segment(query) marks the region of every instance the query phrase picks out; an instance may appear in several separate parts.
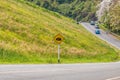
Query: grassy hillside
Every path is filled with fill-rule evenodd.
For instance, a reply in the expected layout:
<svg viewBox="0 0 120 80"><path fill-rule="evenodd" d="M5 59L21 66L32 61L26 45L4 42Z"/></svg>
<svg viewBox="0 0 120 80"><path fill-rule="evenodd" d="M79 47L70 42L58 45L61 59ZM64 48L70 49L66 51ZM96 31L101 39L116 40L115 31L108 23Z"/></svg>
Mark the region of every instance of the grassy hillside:
<svg viewBox="0 0 120 80"><path fill-rule="evenodd" d="M84 28L79 25L78 25L72 20L68 18L66 18L58 14L36 6L30 3L25 2L20 0L0 0L1 5L0 6L0 63L57 63L57 45L53 43L53 38L56 34L60 33L64 36L64 40L62 44L61 45L61 59L62 63L79 62L104 62L113 61L117 60L118 56L118 52L109 46L109 45L102 41L97 38L90 33L85 30Z"/></svg>

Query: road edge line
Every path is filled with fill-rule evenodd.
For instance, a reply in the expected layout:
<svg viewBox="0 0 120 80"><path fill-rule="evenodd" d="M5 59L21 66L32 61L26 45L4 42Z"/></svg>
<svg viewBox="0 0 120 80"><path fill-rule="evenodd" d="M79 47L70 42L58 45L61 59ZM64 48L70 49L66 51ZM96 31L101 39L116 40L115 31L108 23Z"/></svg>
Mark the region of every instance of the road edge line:
<svg viewBox="0 0 120 80"><path fill-rule="evenodd" d="M120 79L120 77L116 77L107 79L105 80L113 80Z"/></svg>

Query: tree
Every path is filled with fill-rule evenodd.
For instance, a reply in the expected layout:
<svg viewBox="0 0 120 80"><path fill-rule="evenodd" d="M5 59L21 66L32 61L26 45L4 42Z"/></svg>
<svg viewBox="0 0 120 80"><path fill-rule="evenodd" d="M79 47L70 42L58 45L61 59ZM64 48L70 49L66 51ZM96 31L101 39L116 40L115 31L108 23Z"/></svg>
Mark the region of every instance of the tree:
<svg viewBox="0 0 120 80"><path fill-rule="evenodd" d="M112 29L112 31L116 32L117 34L119 32L120 35L120 5L119 4L115 4L117 5L112 6L110 12L110 16L109 14L110 18L110 25Z"/></svg>

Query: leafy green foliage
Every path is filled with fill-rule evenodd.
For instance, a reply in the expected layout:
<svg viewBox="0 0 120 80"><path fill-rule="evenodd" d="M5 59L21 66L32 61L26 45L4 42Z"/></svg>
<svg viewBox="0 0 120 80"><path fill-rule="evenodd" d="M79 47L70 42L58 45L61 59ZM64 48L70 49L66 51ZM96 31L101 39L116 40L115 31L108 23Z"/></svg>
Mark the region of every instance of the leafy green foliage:
<svg viewBox="0 0 120 80"><path fill-rule="evenodd" d="M119 4L118 0L115 0L112 6L111 6L109 11L105 13L103 17L102 18L101 22L103 22L106 28L115 33L120 35L120 2Z"/></svg>
<svg viewBox="0 0 120 80"><path fill-rule="evenodd" d="M112 17L110 19L110 24L111 30L119 34L120 36L120 4L116 4L112 9L111 7L110 15L108 16Z"/></svg>
<svg viewBox="0 0 120 80"><path fill-rule="evenodd" d="M101 0L36 0L32 1L29 1L35 3L36 5L41 6L50 10L55 11L61 13L61 14L72 18L78 21L82 20L83 21L93 20L97 20L96 16L95 12L96 14L96 7L97 3ZM26 0L28 1L30 0Z"/></svg>

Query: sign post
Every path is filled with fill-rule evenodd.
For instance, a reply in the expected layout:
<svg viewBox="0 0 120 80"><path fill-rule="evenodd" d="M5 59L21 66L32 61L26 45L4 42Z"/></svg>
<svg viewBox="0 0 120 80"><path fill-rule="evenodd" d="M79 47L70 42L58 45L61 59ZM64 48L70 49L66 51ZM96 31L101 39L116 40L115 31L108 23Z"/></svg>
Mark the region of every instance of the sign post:
<svg viewBox="0 0 120 80"><path fill-rule="evenodd" d="M63 36L61 34L57 34L54 38L54 42L58 44L58 63L60 63L60 44L61 44L63 40Z"/></svg>
<svg viewBox="0 0 120 80"><path fill-rule="evenodd" d="M60 44L58 44L58 63L60 63Z"/></svg>

